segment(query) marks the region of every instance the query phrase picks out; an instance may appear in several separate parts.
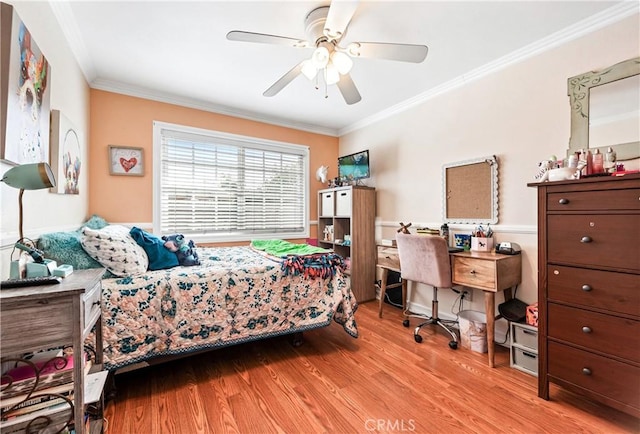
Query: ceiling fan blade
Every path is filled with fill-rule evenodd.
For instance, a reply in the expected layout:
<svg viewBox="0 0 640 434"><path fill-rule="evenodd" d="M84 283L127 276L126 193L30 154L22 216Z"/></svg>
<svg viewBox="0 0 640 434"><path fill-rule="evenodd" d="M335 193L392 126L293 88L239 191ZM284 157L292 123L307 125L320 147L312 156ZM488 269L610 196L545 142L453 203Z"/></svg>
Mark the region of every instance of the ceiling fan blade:
<svg viewBox="0 0 640 434"><path fill-rule="evenodd" d="M304 61L295 66L278 80L269 88L263 93L264 96L269 97L275 96L278 93L300 74L301 74L302 70L302 64Z"/></svg>
<svg viewBox="0 0 640 434"><path fill-rule="evenodd" d="M358 5L358 1L348 0L333 0L330 6L324 27L324 32L327 37L339 41L344 36L347 27L353 16Z"/></svg>
<svg viewBox="0 0 640 434"><path fill-rule="evenodd" d="M348 73L340 76L340 80L338 81L337 85L345 101L349 106L358 102L362 99L360 94L351 77Z"/></svg>
<svg viewBox="0 0 640 434"><path fill-rule="evenodd" d="M425 60L428 52L428 47L424 45L387 43L359 42L355 42L347 45L347 53L355 57L374 58L407 62L420 63Z"/></svg>
<svg viewBox="0 0 640 434"><path fill-rule="evenodd" d="M304 40L273 35L241 31L230 31L226 36L229 41L235 41L261 43L290 46L292 47L305 48L310 46L309 42Z"/></svg>

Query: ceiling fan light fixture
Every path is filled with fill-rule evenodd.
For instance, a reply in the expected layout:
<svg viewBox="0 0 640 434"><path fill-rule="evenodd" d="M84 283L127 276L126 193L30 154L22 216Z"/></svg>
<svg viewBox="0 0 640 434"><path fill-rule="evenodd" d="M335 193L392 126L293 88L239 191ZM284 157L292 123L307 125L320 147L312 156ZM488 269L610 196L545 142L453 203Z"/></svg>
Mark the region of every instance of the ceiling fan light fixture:
<svg viewBox="0 0 640 434"><path fill-rule="evenodd" d="M325 80L327 85L332 85L338 83L340 79L340 75L338 70L336 66L332 63L329 63L325 69Z"/></svg>
<svg viewBox="0 0 640 434"><path fill-rule="evenodd" d="M303 62L301 67L301 71L309 80L313 80L316 76L318 71L311 60L308 59Z"/></svg>
<svg viewBox="0 0 640 434"><path fill-rule="evenodd" d="M334 51L331 55L331 62L336 68L341 75L348 74L351 70L353 66L353 62L351 58L346 54L338 51Z"/></svg>
<svg viewBox="0 0 640 434"><path fill-rule="evenodd" d="M316 69L322 69L326 67L328 63L330 58L329 51L326 47L320 45L314 52L311 58L311 62Z"/></svg>

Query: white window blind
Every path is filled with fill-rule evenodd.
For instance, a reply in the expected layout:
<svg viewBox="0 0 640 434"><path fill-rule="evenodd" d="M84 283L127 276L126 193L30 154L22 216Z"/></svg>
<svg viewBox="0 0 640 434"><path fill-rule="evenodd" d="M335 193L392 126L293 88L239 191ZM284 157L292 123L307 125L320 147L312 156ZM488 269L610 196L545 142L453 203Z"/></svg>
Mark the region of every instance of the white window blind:
<svg viewBox="0 0 640 434"><path fill-rule="evenodd" d="M300 238L308 236L308 147L299 145L292 145L241 136L158 123L154 123L154 137L158 138L159 152L159 189L155 216L159 219L159 232L163 234L181 233L199 241L234 240L250 239L259 237Z"/></svg>

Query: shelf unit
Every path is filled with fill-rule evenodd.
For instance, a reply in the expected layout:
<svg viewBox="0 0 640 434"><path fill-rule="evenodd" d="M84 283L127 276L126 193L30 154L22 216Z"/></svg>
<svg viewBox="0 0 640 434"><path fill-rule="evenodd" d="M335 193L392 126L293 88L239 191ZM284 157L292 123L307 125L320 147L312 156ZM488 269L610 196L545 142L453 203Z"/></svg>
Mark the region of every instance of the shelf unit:
<svg viewBox="0 0 640 434"><path fill-rule="evenodd" d="M90 420L88 427L85 421L84 378L85 372L84 343L95 325L95 362L92 369L101 368L103 357L102 345L101 280L104 269L76 270L61 283L43 286L36 286L11 289L3 289L0 293L0 339L2 343L2 361L9 359L22 359L24 354L52 348L72 346L73 350L73 422L76 434L95 433L102 433L102 419ZM62 426L70 417L70 405L58 410L44 409L36 411L29 416L35 418L40 413L48 412L51 419L51 426ZM0 432L5 433L11 432L18 426L16 418L0 422ZM46 389L32 393L34 395L46 393ZM34 430L32 426L30 432L40 432L42 429ZM3 391L11 389L7 386Z"/></svg>
<svg viewBox="0 0 640 434"><path fill-rule="evenodd" d="M510 353L510 367L517 369L538 377L538 332L537 328L527 324L510 322Z"/></svg>
<svg viewBox="0 0 640 434"><path fill-rule="evenodd" d="M362 302L375 299L375 275L376 255L375 232L375 188L361 186L346 186L319 190L318 195L318 246L331 249L338 254L348 260L350 265L347 272L350 276L352 292L358 302ZM325 231L331 226L334 230L325 236ZM350 236L350 242L345 242L345 236Z"/></svg>

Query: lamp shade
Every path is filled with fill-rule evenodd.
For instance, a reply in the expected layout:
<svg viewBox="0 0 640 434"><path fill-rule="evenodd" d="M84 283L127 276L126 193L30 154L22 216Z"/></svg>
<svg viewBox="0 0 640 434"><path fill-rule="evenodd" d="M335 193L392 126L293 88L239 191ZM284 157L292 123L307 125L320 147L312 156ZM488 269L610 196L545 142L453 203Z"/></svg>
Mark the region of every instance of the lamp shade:
<svg viewBox="0 0 640 434"><path fill-rule="evenodd" d="M54 187L56 183L54 175L49 165L45 162L37 163L25 164L13 167L5 173L1 181L12 187L25 190L36 190L46 188Z"/></svg>

